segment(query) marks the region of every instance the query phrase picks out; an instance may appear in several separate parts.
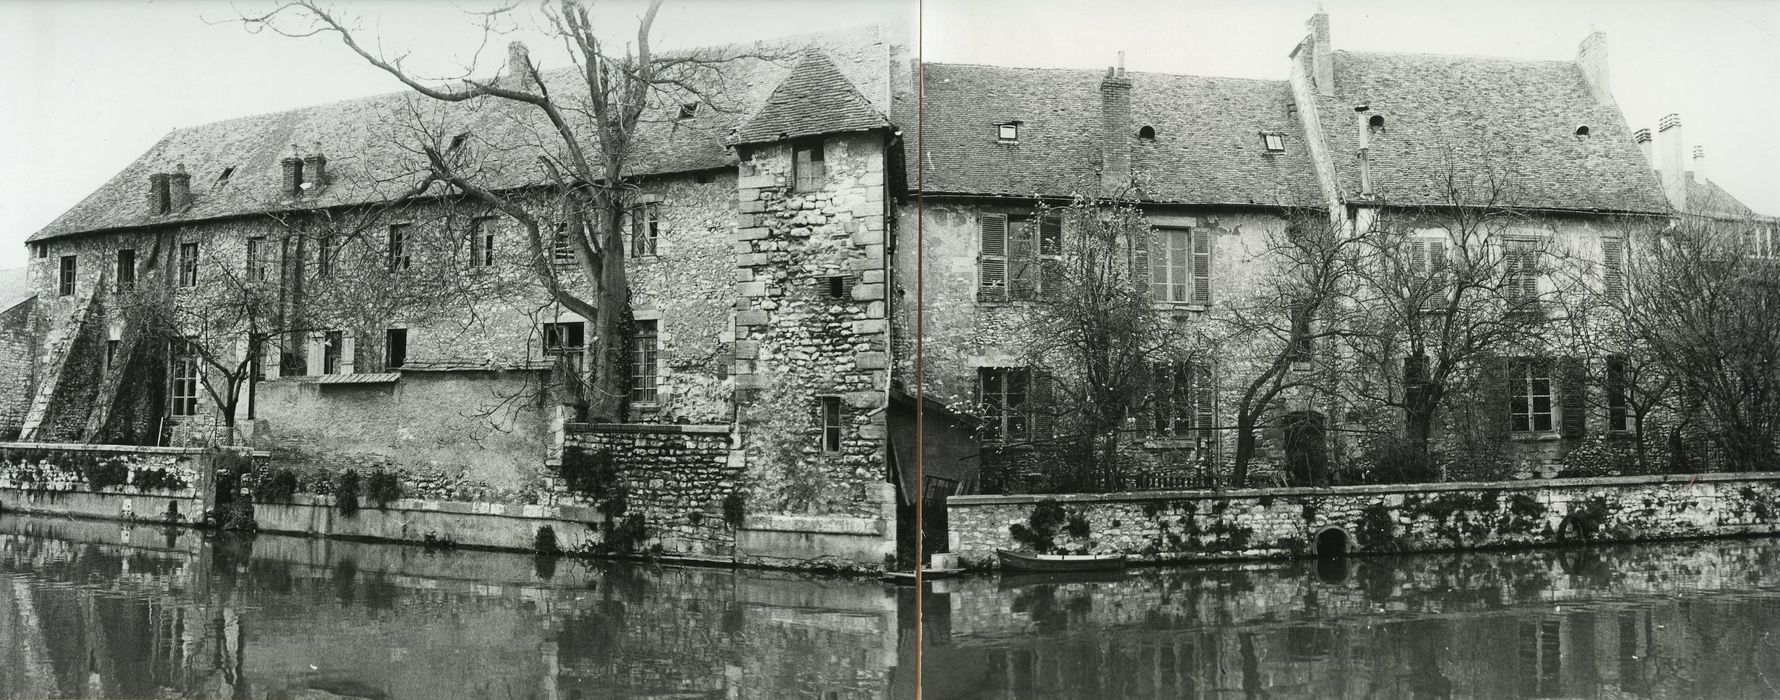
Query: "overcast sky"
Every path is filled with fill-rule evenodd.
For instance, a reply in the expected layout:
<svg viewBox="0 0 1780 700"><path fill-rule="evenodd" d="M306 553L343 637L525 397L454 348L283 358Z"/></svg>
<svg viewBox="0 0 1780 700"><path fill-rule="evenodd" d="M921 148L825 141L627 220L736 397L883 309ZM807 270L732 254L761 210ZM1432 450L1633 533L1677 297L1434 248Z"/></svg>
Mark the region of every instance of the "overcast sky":
<svg viewBox="0 0 1780 700"><path fill-rule="evenodd" d="M268 7L263 2L0 1L0 151L0 268L23 264L22 240L87 195L174 128L394 90L394 80L361 62L335 40L250 34L229 18ZM1688 140L1707 149L1709 176L1759 211L1780 215L1780 49L1780 0L1504 0L1455 3L1400 0L1325 0L1337 49L1471 54L1565 60L1593 28L1608 34L1613 90L1632 128L1651 127L1669 111L1682 114ZM1132 70L1284 79L1288 54L1318 3L1302 0L1236 2L1229 0L927 0L919 9L903 0L867 2L668 0L657 23L657 44L668 47L711 44L921 18L921 49L927 61L1089 68L1110 66L1122 49ZM392 53L410 51L411 65L439 75L456 74L477 57L480 32L459 10L491 3L385 2L337 3ZM562 61L542 34L520 25L481 54L485 75L501 61L505 40L525 39L543 61ZM619 33L641 13L641 2L597 2L602 23Z"/></svg>

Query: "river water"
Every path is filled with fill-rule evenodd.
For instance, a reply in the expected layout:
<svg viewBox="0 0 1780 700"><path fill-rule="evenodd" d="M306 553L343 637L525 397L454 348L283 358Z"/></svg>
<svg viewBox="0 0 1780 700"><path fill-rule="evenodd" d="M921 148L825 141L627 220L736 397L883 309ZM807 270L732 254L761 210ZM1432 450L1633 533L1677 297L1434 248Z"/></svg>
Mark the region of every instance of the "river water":
<svg viewBox="0 0 1780 700"><path fill-rule="evenodd" d="M537 560L530 556L280 537L221 537L185 530L9 515L0 518L0 697L177 697L323 700L337 698L798 698L841 700L913 697L914 594L879 582L759 571ZM1681 698L1780 698L1780 540L1722 540L1645 546L1146 569L1111 578L980 577L931 583L925 598L924 698L1644 697Z"/></svg>

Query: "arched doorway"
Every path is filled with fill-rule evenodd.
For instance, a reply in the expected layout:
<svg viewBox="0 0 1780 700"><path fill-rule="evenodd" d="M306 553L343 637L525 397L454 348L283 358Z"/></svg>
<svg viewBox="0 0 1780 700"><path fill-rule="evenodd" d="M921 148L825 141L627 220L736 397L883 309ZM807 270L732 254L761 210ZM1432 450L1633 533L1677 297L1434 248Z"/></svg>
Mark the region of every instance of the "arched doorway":
<svg viewBox="0 0 1780 700"><path fill-rule="evenodd" d="M1288 471L1294 484L1302 485L1327 484L1327 453L1325 419L1321 413L1313 411L1296 411L1284 415L1284 449Z"/></svg>
<svg viewBox="0 0 1780 700"><path fill-rule="evenodd" d="M1327 527L1319 532L1316 539L1314 552L1318 558L1324 559L1344 557L1348 554L1349 546L1349 537L1347 532L1338 527Z"/></svg>

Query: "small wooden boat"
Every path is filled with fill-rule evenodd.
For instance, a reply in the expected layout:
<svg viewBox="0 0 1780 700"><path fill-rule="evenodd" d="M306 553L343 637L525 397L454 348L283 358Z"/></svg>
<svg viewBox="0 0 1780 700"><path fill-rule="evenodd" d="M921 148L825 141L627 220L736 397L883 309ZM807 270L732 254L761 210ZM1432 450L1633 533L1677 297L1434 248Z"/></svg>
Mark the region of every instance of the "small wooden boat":
<svg viewBox="0 0 1780 700"><path fill-rule="evenodd" d="M921 580L934 580L952 578L962 575L965 570L961 568L935 569L926 568L921 571ZM913 585L916 581L916 572L899 572L885 572L881 577L883 581L900 584Z"/></svg>
<svg viewBox="0 0 1780 700"><path fill-rule="evenodd" d="M1127 556L1120 554L1094 555L1061 555L1039 554L996 549L1002 568L1029 571L1056 572L1087 571L1105 571L1125 568Z"/></svg>

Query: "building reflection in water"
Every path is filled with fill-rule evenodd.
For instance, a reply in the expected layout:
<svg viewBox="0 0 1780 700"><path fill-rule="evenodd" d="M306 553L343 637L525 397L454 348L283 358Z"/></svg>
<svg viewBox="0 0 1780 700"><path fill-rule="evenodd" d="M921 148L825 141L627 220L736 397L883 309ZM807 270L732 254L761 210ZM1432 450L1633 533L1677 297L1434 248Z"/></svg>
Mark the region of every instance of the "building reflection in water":
<svg viewBox="0 0 1780 700"><path fill-rule="evenodd" d="M237 538L91 522L5 517L0 526L0 697L166 697L302 699L339 698L602 698L657 697L877 699L891 697L895 687L911 689L912 620L900 615L894 594L876 583L805 578L786 574L557 561L547 566L526 556L476 552L427 552L418 548L277 537Z"/></svg>
<svg viewBox="0 0 1780 700"><path fill-rule="evenodd" d="M975 578L939 587L927 597L926 698L951 698L1566 697L1754 698L1780 696L1780 649L1768 631L1780 628L1780 542L1744 540L1590 549L1468 554L1137 570L1116 581L1077 581L1056 577L1024 583Z"/></svg>

